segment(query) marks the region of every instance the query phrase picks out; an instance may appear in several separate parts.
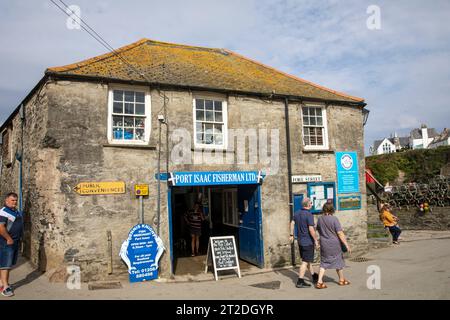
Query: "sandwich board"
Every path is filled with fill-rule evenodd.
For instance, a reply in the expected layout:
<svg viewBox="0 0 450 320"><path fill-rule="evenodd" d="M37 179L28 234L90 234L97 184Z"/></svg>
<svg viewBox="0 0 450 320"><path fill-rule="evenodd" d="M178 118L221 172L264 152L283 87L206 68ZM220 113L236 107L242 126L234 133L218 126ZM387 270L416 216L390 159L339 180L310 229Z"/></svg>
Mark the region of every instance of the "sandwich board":
<svg viewBox="0 0 450 320"><path fill-rule="evenodd" d="M239 278L241 278L239 262L236 247L235 240L234 236L221 236L219 237L210 237L210 240L208 244L207 256L206 260L205 273L207 273L210 261L212 260L213 264L213 269L216 282L218 280L218 276L217 272L223 270L228 270L237 269L237 273Z"/></svg>

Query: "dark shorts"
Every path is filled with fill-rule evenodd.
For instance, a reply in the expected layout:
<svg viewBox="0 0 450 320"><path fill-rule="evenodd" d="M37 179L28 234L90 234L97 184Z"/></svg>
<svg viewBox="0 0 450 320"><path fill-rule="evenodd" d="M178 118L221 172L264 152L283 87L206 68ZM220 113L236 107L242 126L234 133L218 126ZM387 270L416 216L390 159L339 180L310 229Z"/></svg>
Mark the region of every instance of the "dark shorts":
<svg viewBox="0 0 450 320"><path fill-rule="evenodd" d="M301 255L302 262L308 262L312 263L314 260L314 251L315 249L314 245L308 246L303 246L299 245L300 257Z"/></svg>
<svg viewBox="0 0 450 320"><path fill-rule="evenodd" d="M192 235L201 236L201 229L193 228L190 229L190 234Z"/></svg>
<svg viewBox="0 0 450 320"><path fill-rule="evenodd" d="M1 244L0 245L0 270L6 270L10 269L16 264L18 256L19 248L18 241L15 241L13 245Z"/></svg>

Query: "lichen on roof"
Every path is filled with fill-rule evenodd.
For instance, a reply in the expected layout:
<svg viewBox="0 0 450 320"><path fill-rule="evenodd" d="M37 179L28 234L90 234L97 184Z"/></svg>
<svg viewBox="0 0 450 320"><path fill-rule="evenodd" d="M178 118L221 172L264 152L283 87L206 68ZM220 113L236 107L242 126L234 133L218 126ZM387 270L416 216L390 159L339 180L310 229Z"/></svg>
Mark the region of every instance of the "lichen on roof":
<svg viewBox="0 0 450 320"><path fill-rule="evenodd" d="M285 73L225 49L206 48L161 42L147 39L142 39L136 42L106 54L76 63L59 67L48 68L46 73L79 76L97 77L128 81L146 82L171 85L223 90L237 92L248 92L269 95L273 93L292 96L357 103L363 103L364 99L338 92Z"/></svg>

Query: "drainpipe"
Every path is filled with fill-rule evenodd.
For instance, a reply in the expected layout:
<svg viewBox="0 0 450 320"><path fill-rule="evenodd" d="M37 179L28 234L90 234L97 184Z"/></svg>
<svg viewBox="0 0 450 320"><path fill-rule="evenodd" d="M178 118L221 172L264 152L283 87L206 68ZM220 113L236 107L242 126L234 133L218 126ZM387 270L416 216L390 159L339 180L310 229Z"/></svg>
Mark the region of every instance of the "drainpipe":
<svg viewBox="0 0 450 320"><path fill-rule="evenodd" d="M25 114L24 105L22 104L19 112L21 121L21 142L20 151L16 152L16 158L19 162L18 188L19 194L19 211L22 212L23 210L23 203L22 178L22 174L23 152L23 144L24 146L23 138Z"/></svg>
<svg viewBox="0 0 450 320"><path fill-rule="evenodd" d="M288 102L289 104L288 98L285 98L285 122L286 134L287 156L288 177L289 199L289 207L290 221L294 220L293 219L293 206L292 185L292 166L291 159L290 138L289 117ZM291 257L292 265L294 266L296 265L295 260L295 248L294 241L291 245Z"/></svg>

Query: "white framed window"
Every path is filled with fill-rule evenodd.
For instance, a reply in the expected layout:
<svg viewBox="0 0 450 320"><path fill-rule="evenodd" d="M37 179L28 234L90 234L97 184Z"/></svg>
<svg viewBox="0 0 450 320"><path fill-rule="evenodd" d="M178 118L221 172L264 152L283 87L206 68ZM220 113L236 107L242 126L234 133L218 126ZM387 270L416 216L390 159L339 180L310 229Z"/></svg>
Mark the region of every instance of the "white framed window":
<svg viewBox="0 0 450 320"><path fill-rule="evenodd" d="M383 146L383 153L391 153L391 145L387 143L386 142Z"/></svg>
<svg viewBox="0 0 450 320"><path fill-rule="evenodd" d="M327 125L326 110L323 105L306 105L302 107L302 121L303 143L305 150L328 150L328 138Z"/></svg>
<svg viewBox="0 0 450 320"><path fill-rule="evenodd" d="M110 143L125 144L146 144L149 142L151 126L151 100L149 91L145 88L131 87L125 87L111 86L109 90L108 109L108 140Z"/></svg>
<svg viewBox="0 0 450 320"><path fill-rule="evenodd" d="M223 191L223 223L226 225L232 226L239 227L239 219L237 199L237 189L226 189L224 190Z"/></svg>
<svg viewBox="0 0 450 320"><path fill-rule="evenodd" d="M198 97L193 99L194 140L194 145L199 148L222 149L226 149L227 145L227 102L223 99L218 99Z"/></svg>

